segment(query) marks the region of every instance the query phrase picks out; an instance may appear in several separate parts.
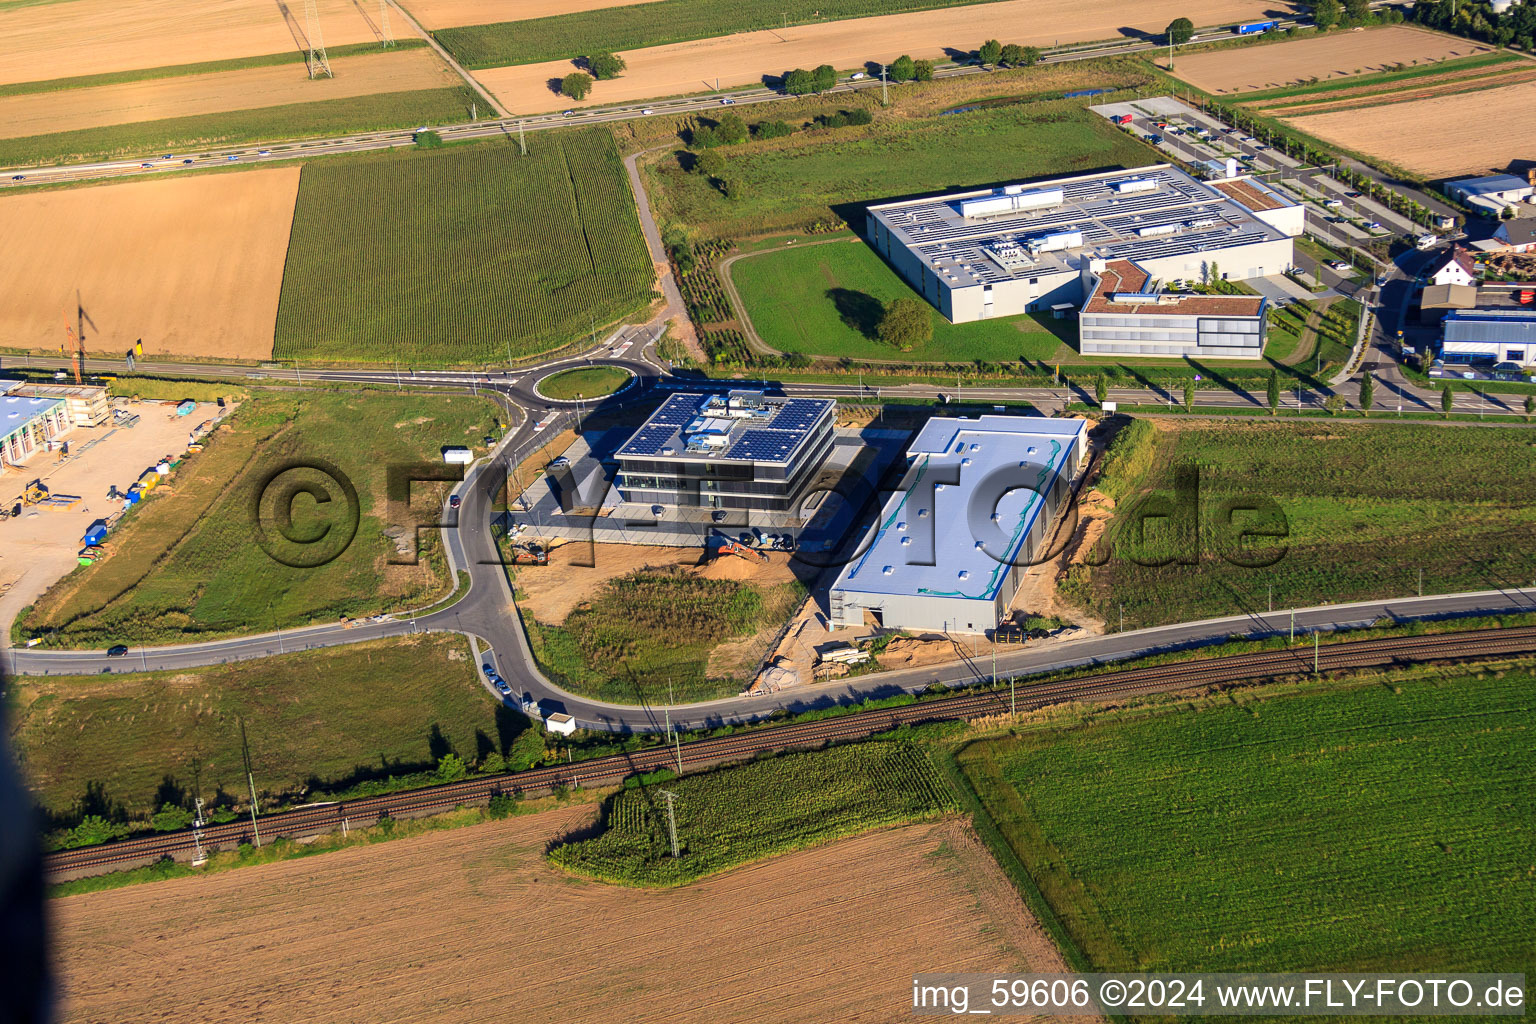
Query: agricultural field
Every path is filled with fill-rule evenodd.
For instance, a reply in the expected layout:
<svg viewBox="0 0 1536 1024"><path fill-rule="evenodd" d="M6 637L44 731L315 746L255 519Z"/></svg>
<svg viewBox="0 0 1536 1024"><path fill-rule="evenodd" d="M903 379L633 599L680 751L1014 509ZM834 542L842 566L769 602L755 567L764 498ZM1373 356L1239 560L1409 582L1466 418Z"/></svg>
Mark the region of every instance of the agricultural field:
<svg viewBox="0 0 1536 1024"><path fill-rule="evenodd" d="M1421 568L1425 594L1500 588L1531 578L1536 515L1527 498L1536 479L1528 432L1515 427L1447 431L1432 425L1373 426L1324 419L1305 422L1236 422L1214 426L1155 419L1156 431L1137 431L1125 465L1135 467L1100 481L1099 489L1114 498L1116 513L1106 530L1108 562L1096 568L1075 564L1063 586L1064 595L1107 620L1123 612L1126 629L1265 609L1272 599L1274 609L1414 594ZM1175 467L1198 466L1200 525L1180 525L1185 541L1153 523L1139 542L1129 526L1140 494L1172 496ZM1252 538L1239 557L1250 564L1278 559L1263 567L1244 567L1222 557L1231 550L1217 524L1219 505L1226 500L1273 500L1273 511L1241 514L1248 529L1284 526L1284 539ZM1146 565L1178 556L1196 564Z"/></svg>
<svg viewBox="0 0 1536 1024"><path fill-rule="evenodd" d="M762 1024L903 1018L911 995L891 980L920 971L1058 971L1065 964L964 823L951 819L896 827L783 856L686 887L645 893L573 877L546 862L545 847L592 821L591 806L574 806L310 857L60 899L53 902L62 1022L153 1018L171 1024L216 1020L222 1008L259 1004L270 1018L336 1024L376 1018L383 999L399 1019L464 1024L493 1017L532 1021L611 1021L619 1005L626 1020L695 1024L750 1020ZM423 965L423 950L453 950L454 971ZM193 989L163 984L165 976L196 974ZM508 907L537 907L508 928ZM765 969L795 984L764 985ZM157 972L144 971L145 956L155 958Z"/></svg>
<svg viewBox="0 0 1536 1024"><path fill-rule="evenodd" d="M189 56L204 63L305 50L303 9L261 0L232 0L191 6L171 0L139 0L129 5L110 0L64 0L57 2L8 4L5 12L6 44L0 51L0 85L39 81L49 72L67 68L72 76L91 76L186 65ZM383 42L376 9L342 0L316 0L319 28L328 47ZM396 17L390 24L396 37L409 38L414 34L404 20Z"/></svg>
<svg viewBox="0 0 1536 1024"><path fill-rule="evenodd" d="M1077 353L1049 329L1054 326L1070 334L1073 323L1026 315L958 325L948 323L935 309L929 312L935 329L930 343L903 353L878 340L877 329L885 304L899 297L916 294L862 239L842 240L772 249L737 260L728 269L752 324L765 343L777 350L819 356L880 360L921 361L969 360L1058 362L1075 360Z"/></svg>
<svg viewBox="0 0 1536 1024"><path fill-rule="evenodd" d="M882 16L775 27L782 10L730 0L713 0L734 19L749 17L754 30L705 38L697 0L666 0L655 3L568 16L582 21L579 27L559 19L438 31L433 34L468 67L481 69L476 77L512 111L533 114L581 106L551 90L550 83L572 70L570 57L600 49L623 50L629 69L617 79L597 83L586 103L617 103L713 90L758 83L792 68L829 64L839 69L864 68L867 62L889 62L902 54L944 61L951 51L970 52L988 38L1041 46L1119 38L1136 31L1159 34L1172 19L1185 15L1200 25L1273 17L1274 5L1250 0L1150 0L1085 6L1072 0L1010 0L986 4L984 21L967 6L889 14L893 4L848 0L846 11L882 12ZM666 37L652 31L674 24L688 41L663 42ZM826 14L829 8L819 0L815 8ZM729 19L716 26L728 32Z"/></svg>
<svg viewBox="0 0 1536 1024"><path fill-rule="evenodd" d="M318 392L264 395L250 399L211 438L206 448L179 467L167 493L156 493L139 505L111 535L112 555L71 573L41 598L16 629L25 635L56 631L59 644L74 647L208 639L419 607L450 592L436 530L423 531L418 564L391 564L410 557L416 537L414 523L436 519L437 506L417 484L411 509L390 509L385 496L386 467L392 464L439 464L442 444L479 447L500 409L477 397ZM328 461L351 480L357 492L357 530L349 545L323 566L303 567L319 551L273 543L290 565L277 562L253 537L253 504L268 473L297 459ZM344 538L351 505L340 497L322 511L296 508L296 532L329 524ZM315 480L329 494L337 494L338 486L322 477Z"/></svg>
<svg viewBox="0 0 1536 1024"><path fill-rule="evenodd" d="M332 158L304 165L277 319L275 353L280 358L336 363L439 365L501 364L559 347L599 327L644 309L653 297L654 272L619 156L606 128L531 136L526 158L513 141Z"/></svg>
<svg viewBox="0 0 1536 1024"><path fill-rule="evenodd" d="M959 766L1073 942L1097 971L1531 971L1536 932L1536 892L1530 884L1532 838L1528 818L1512 811L1536 798L1536 762L1530 754L1536 722L1529 696L1536 677L1528 663L1494 670L1426 668L1321 684L1280 685L1073 716L1058 713L1015 728L1014 734L970 743L958 752Z"/></svg>
<svg viewBox="0 0 1536 1024"><path fill-rule="evenodd" d="M459 637L421 635L182 671L106 675L27 677L13 682L8 714L9 740L34 799L48 814L67 819L79 813L146 815L168 802L189 806L198 795L213 803L247 802L238 720L244 718L258 791L271 798L331 794L368 780L432 770L446 752L472 763L493 752L526 756L529 743L542 756L542 739L530 732L528 719L504 707L481 687L466 643Z"/></svg>
<svg viewBox="0 0 1536 1024"><path fill-rule="evenodd" d="M569 370L541 379L538 383L538 390L548 398L569 401L602 397L613 393L626 386L633 378L629 372L613 366L595 366Z"/></svg>
<svg viewBox="0 0 1536 1024"><path fill-rule="evenodd" d="M654 4L655 0L410 0L408 9L413 17L427 30L498 23L524 23L587 11L604 11L639 3Z"/></svg>
<svg viewBox="0 0 1536 1024"><path fill-rule="evenodd" d="M679 700L702 700L734 695L745 687L776 632L805 596L805 589L782 561L761 567L727 556L699 566L655 564L592 585L581 597L569 593L546 620L536 604L519 603L531 647L544 672L565 689L600 699L629 704L657 703L671 693ZM535 584L557 570L553 558L550 566L521 568L518 579Z"/></svg>
<svg viewBox="0 0 1536 1024"><path fill-rule="evenodd" d="M464 83L431 49L425 46L335 58L331 63L335 78L309 79L302 62L67 90L0 96L0 138L11 139L119 125L303 103L316 103L370 95L456 88Z"/></svg>
<svg viewBox="0 0 1536 1024"><path fill-rule="evenodd" d="M607 881L644 886L680 886L743 864L887 825L936 815L957 808L955 798L926 753L908 743L857 743L813 753L783 755L740 767L681 777L665 784L676 795L675 818L679 855L672 857L666 812L653 786L627 788L604 802L601 834L558 846L549 853L551 862L578 874Z"/></svg>
<svg viewBox="0 0 1536 1024"><path fill-rule="evenodd" d="M799 229L809 222L840 217L861 227L862 203L920 193L1118 167L1141 166L1157 158L1146 145L1074 101L1044 101L995 106L944 116L877 115L872 125L806 130L775 141L720 148L728 163L722 177L745 194L729 199L703 175L687 172L671 153L645 165L655 212L665 224L681 226L703 238L738 238Z"/></svg>
<svg viewBox="0 0 1536 1024"><path fill-rule="evenodd" d="M1435 64L1452 59L1493 52L1492 48L1466 39L1403 25L1376 27L1362 32L1336 32L1287 41L1180 54L1175 65L1175 77L1214 95L1268 90Z"/></svg>
<svg viewBox="0 0 1536 1024"><path fill-rule="evenodd" d="M7 241L7 273L0 285L0 339L9 348L56 353L65 341L63 326L78 307L87 315L87 351L121 354L142 338L146 354L256 360L269 358L293 210L301 176L295 166L173 180L159 179L67 190L26 193L0 198L0 233Z"/></svg>

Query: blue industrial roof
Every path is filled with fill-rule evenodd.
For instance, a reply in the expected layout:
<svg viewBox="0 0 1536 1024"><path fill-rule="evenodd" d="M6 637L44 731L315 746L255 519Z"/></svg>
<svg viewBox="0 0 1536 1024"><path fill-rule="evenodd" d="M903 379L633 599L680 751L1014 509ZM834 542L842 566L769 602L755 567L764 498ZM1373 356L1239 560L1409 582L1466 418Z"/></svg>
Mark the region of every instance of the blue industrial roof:
<svg viewBox="0 0 1536 1024"><path fill-rule="evenodd" d="M0 436L8 435L54 407L63 404L63 399L46 397L30 397L8 394L0 395Z"/></svg>
<svg viewBox="0 0 1536 1024"><path fill-rule="evenodd" d="M1530 183L1525 179L1511 174L1497 174L1488 176L1458 180L1449 182L1448 186L1469 195L1480 195L1521 189L1530 187Z"/></svg>
<svg viewBox="0 0 1536 1024"><path fill-rule="evenodd" d="M1519 310L1454 310L1443 321L1445 342L1484 343L1507 343L1536 344L1536 313Z"/></svg>

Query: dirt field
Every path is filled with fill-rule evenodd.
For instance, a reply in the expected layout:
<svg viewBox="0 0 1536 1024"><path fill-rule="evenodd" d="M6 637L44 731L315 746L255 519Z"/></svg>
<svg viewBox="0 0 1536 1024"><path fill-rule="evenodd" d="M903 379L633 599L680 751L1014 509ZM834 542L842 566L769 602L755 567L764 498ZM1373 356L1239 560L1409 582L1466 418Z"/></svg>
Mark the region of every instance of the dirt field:
<svg viewBox="0 0 1536 1024"><path fill-rule="evenodd" d="M885 830L747 867L678 890L644 891L577 880L544 863L544 843L591 816L591 807L570 808L209 876L142 885L54 901L63 1021L142 1020L204 1024L252 1021L417 1021L706 1022L903 1021L910 1018L911 976L916 971L1063 971L1064 962L965 825L953 820Z"/></svg>
<svg viewBox="0 0 1536 1024"><path fill-rule="evenodd" d="M972 49L990 34L1006 42L1041 45L1118 38L1126 27L1159 34L1174 17L1187 16L1198 25L1271 17L1277 5L1251 0L1144 0L1085 5L1076 0L1010 0L985 6L985 32L978 8L968 7L851 20L734 35L624 52L629 69L619 79L595 84L586 106L712 90L717 78L721 87L747 85L796 67L813 67L824 62L845 69L873 60L892 60L904 52L918 58L942 58L946 47ZM475 76L511 110L524 115L583 106L552 92L549 83L572 70L570 61L558 61L477 71Z"/></svg>
<svg viewBox="0 0 1536 1024"><path fill-rule="evenodd" d="M7 274L0 281L0 337L6 345L57 352L64 339L65 310L74 312L77 296L86 314L87 351L125 352L141 337L146 353L264 360L271 355L278 300L300 170L295 166L26 194L0 199L0 237L7 239Z"/></svg>
<svg viewBox="0 0 1536 1024"><path fill-rule="evenodd" d="M470 25L501 23L643 3L651 0L407 0L404 6L423 27L429 30Z"/></svg>
<svg viewBox="0 0 1536 1024"><path fill-rule="evenodd" d="M337 58L331 62L336 78L308 79L303 63L54 92L28 94L0 99L0 138L13 138L167 118L361 96L377 93L452 87L462 81L428 48Z"/></svg>
<svg viewBox="0 0 1536 1024"><path fill-rule="evenodd" d="M111 0L68 0L22 7L5 12L5 45L0 50L0 84L92 75L134 69L153 68L306 50L303 4L280 4L267 0L202 0L194 5L170 0L136 0L132 4ZM377 4L355 4L350 0L316 0L320 35L328 46L381 40ZM396 39L414 35L404 17L393 17L390 24Z"/></svg>
<svg viewBox="0 0 1536 1024"><path fill-rule="evenodd" d="M1380 115L1357 109L1287 119L1287 123L1327 141L1385 159L1402 167L1432 177L1505 169L1512 159L1528 157L1536 145L1536 123L1531 120L1532 87L1526 84L1392 104L1381 108ZM1505 126L1501 131L1486 130L1491 125ZM1468 130L1468 125L1483 126L1483 130ZM1413 125L1413 131L1403 131L1405 125Z"/></svg>
<svg viewBox="0 0 1536 1024"><path fill-rule="evenodd" d="M1536 63L1521 61L1491 69L1486 68L1433 74L1412 82L1391 83L1340 89L1298 97L1286 97L1274 101L1244 105L1256 112L1278 117L1307 115L1339 109L1372 106L1388 102L1394 103L1431 96L1516 84L1536 78Z"/></svg>
<svg viewBox="0 0 1536 1024"><path fill-rule="evenodd" d="M55 454L37 453L22 470L0 475L0 504L11 508L28 482L40 478L54 493L81 495L82 504L71 510L49 507L25 508L21 519L0 521L0 649L9 645L10 626L19 611L36 600L50 586L75 568L81 539L89 524L121 505L105 498L110 484L124 491L161 455L184 450L189 427L212 417L217 410L213 404L200 405L190 417L178 417L168 403L142 402L130 407L142 417L133 429L76 427L66 438L77 455L60 463ZM80 454L80 448L95 441L89 449Z"/></svg>
<svg viewBox="0 0 1536 1024"><path fill-rule="evenodd" d="M1177 77L1213 94L1249 92L1286 86L1315 77L1323 80L1378 71L1391 64L1419 65L1491 51L1490 47L1472 41L1406 26L1388 26L1360 32L1341 32L1293 41L1178 56L1175 66Z"/></svg>

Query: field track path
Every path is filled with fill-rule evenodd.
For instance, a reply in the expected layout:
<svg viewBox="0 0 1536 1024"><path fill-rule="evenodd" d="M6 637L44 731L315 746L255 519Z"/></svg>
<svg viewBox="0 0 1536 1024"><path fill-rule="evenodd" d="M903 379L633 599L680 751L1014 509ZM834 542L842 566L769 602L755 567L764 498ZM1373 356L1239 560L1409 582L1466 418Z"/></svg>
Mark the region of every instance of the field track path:
<svg viewBox="0 0 1536 1024"><path fill-rule="evenodd" d="M507 118L511 116L508 110L464 68L455 59L435 38L430 32L426 31L412 15L397 3L391 2L390 6L403 18L408 22L414 32L425 40L450 67L485 100L491 110L500 118Z"/></svg>
<svg viewBox="0 0 1536 1024"><path fill-rule="evenodd" d="M639 159L647 154L671 148L670 144L630 154L624 158L624 164L638 213L642 230L665 300L664 308L649 322L672 322L675 334L695 359L703 362L706 358L695 329L688 317L685 304L673 275L670 262L661 238L638 165Z"/></svg>

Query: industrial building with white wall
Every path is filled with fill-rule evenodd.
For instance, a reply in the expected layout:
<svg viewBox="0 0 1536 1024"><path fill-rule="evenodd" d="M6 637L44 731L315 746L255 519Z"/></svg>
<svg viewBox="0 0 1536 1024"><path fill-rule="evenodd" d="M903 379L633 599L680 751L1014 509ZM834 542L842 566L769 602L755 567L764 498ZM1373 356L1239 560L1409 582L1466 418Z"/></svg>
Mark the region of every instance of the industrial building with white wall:
<svg viewBox="0 0 1536 1024"><path fill-rule="evenodd" d="M0 471L23 466L39 452L53 449L74 427L75 423L64 398L25 394L23 388L17 386L0 392Z"/></svg>
<svg viewBox="0 0 1536 1024"><path fill-rule="evenodd" d="M840 625L863 626L868 615L878 627L924 631L985 633L1004 619L1023 572L1039 555L1058 511L1068 499L1073 481L1087 454L1087 421L984 414L978 418L931 418L908 447L909 468L829 590L829 619Z"/></svg>
<svg viewBox="0 0 1536 1024"><path fill-rule="evenodd" d="M1153 280L1247 279L1281 274L1293 265L1293 238L1303 232L1304 209L1253 178L1202 183L1167 164L870 206L867 211L867 235L878 252L951 322L960 323L1030 312L1075 310L1087 298L1083 270L1095 261L1133 260Z"/></svg>

